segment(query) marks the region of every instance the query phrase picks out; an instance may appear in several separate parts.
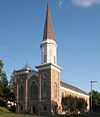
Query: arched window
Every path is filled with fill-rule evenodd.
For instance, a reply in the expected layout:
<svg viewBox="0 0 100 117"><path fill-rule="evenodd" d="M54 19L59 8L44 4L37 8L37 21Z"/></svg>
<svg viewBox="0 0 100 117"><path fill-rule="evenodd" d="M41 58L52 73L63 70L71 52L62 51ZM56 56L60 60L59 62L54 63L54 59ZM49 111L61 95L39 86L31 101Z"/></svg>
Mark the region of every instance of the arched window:
<svg viewBox="0 0 100 117"><path fill-rule="evenodd" d="M30 97L33 101L34 100L38 99L38 87L36 83L36 82L33 81L31 86L30 87Z"/></svg>
<svg viewBox="0 0 100 117"><path fill-rule="evenodd" d="M32 91L32 86L30 86L30 99L32 99L32 94L33 96Z"/></svg>
<svg viewBox="0 0 100 117"><path fill-rule="evenodd" d="M54 86L54 97L57 97L57 83L55 81Z"/></svg>
<svg viewBox="0 0 100 117"><path fill-rule="evenodd" d="M46 91L47 88L46 81L43 81L42 86L42 96L45 97L47 96L47 89Z"/></svg>

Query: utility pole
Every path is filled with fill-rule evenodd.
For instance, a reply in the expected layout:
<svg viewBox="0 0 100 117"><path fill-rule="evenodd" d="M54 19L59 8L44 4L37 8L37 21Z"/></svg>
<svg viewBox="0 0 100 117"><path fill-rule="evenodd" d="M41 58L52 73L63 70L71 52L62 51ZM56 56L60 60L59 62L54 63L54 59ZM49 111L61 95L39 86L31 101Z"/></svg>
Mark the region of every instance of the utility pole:
<svg viewBox="0 0 100 117"><path fill-rule="evenodd" d="M91 96L90 102L90 107L91 105L90 109L92 113L92 101L93 89L92 90L93 86L93 83L97 83L97 81L90 81L91 85L91 93L90 98Z"/></svg>

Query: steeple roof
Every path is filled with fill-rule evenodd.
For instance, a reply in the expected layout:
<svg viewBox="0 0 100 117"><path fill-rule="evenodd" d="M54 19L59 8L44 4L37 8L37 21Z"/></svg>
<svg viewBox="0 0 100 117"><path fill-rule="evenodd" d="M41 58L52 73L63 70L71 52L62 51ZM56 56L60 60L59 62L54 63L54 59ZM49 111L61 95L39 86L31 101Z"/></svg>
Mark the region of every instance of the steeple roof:
<svg viewBox="0 0 100 117"><path fill-rule="evenodd" d="M26 62L26 65L21 69L24 70L32 70L30 66L29 67L28 62Z"/></svg>
<svg viewBox="0 0 100 117"><path fill-rule="evenodd" d="M49 39L50 39L54 40L54 34L53 29L52 20L50 12L50 8L48 4L47 5L46 17L45 21L44 30L43 41Z"/></svg>

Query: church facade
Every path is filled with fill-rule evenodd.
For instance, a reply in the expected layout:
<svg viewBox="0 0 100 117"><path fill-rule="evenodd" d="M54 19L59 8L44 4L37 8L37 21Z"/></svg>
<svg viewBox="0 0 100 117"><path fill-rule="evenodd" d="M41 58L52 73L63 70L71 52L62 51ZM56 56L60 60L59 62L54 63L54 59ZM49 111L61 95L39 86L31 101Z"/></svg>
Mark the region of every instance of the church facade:
<svg viewBox="0 0 100 117"><path fill-rule="evenodd" d="M89 110L89 95L85 92L82 90L68 84L60 80L60 73L62 69L61 67L57 65L57 44L54 35L52 23L52 20L50 12L50 8L47 4L46 19L45 18L44 32L43 39L40 45L41 48L42 62L40 65L36 66L37 70L38 71L33 70L26 64L23 68L19 70L15 70L13 73L16 80L16 98L17 102L16 109L18 113L22 113L26 111L27 110L31 113L29 114L38 113L53 113L55 110L56 105L58 105L58 112L60 113L62 112L62 108L61 103L63 95L64 96L70 95L80 97L85 99L87 103L87 110Z"/></svg>

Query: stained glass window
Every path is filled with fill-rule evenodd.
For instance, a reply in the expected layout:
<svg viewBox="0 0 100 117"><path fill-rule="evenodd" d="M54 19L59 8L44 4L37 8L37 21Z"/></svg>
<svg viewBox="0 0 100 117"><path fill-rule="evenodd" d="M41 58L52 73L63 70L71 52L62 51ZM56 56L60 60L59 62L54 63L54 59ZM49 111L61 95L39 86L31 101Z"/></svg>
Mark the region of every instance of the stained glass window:
<svg viewBox="0 0 100 117"><path fill-rule="evenodd" d="M30 97L33 101L34 100L38 99L38 87L36 83L37 82L32 82L32 85L30 87Z"/></svg>
<svg viewBox="0 0 100 117"><path fill-rule="evenodd" d="M54 86L54 96L57 97L57 83L55 81Z"/></svg>
<svg viewBox="0 0 100 117"><path fill-rule="evenodd" d="M42 96L45 97L46 97L47 93L47 92L46 88L47 90L46 81L43 81L42 86Z"/></svg>

